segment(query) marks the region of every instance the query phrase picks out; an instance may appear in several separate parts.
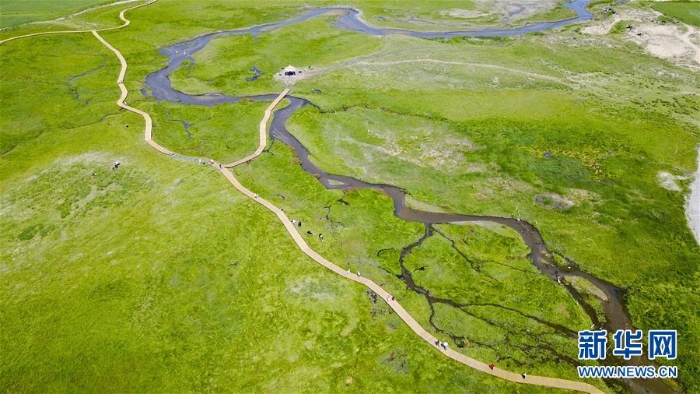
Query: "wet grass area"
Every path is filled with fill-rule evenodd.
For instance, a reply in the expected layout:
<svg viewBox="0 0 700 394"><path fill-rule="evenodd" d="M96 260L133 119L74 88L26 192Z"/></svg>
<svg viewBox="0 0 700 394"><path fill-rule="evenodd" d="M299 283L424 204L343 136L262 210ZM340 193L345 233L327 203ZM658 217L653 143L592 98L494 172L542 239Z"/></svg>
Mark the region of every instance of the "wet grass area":
<svg viewBox="0 0 700 394"><path fill-rule="evenodd" d="M499 361L504 368L523 368L543 374L564 373L556 364L576 347L572 333L589 325L587 318L563 289L537 271L526 258L528 250L515 232L507 228L491 229L472 224L434 226L426 238L426 229L422 224L407 222L392 215L392 200L378 193L364 190L328 191L294 163L295 159L287 147L275 142L269 152L250 164L235 170L240 181L285 210L290 217L302 222L301 232L310 231L307 242L326 257L344 267L368 277L380 284L396 297L421 324L468 355ZM522 354L529 346L530 352L539 353L538 361L528 362ZM504 336L522 337L519 345L509 346ZM526 337L540 338L529 343ZM317 236L320 232L325 236L321 242ZM484 326L493 328L482 332Z"/></svg>
<svg viewBox="0 0 700 394"><path fill-rule="evenodd" d="M143 144L141 119L116 108L118 61L89 34L37 38L0 47L4 60L1 90L4 100L0 138L2 319L1 386L17 391L206 391L407 391L542 392L541 388L515 386L466 369L419 342L379 298L324 271L297 251L274 217L238 194L212 169L162 157ZM372 37L334 29L334 16L324 16L270 34L219 39L173 76L174 88L191 93L261 94L281 91L270 73L287 64L322 68L325 72L298 83L291 92L316 104L299 110L287 125L323 170L403 187L416 201L450 212L525 218L539 229L550 250L626 290L625 302L636 327L679 329L681 382L691 393L697 386L700 328L697 314L699 250L684 222L683 195L690 181L679 181L680 192L663 189L656 181L659 171L688 177L695 169L698 76L651 57L617 37L583 37L574 29L519 38L426 40L390 36ZM327 190L301 169L291 150L276 140L262 157L235 171L243 183L303 222L310 245L334 263L367 276L390 291L422 325L466 355L517 371L574 379L575 332L592 323L564 288L537 271L527 258L528 249L512 229L485 223L425 226L396 218L390 197L368 190ZM261 7L259 2L159 3L133 11L130 30L103 33L129 60L128 103L153 114L155 140L180 153L225 161L247 154L256 148L258 122L266 103L251 102L205 107L158 102L143 91L145 76L166 65L159 49L208 32L280 20L301 13L296 2ZM114 11L103 10L56 27L120 24ZM600 295L585 281L570 281L602 318ZM404 17L393 3L366 4L368 16ZM431 2L409 12L427 18L443 5ZM260 67L260 79L247 83L252 66ZM124 167L110 171L115 159Z"/></svg>

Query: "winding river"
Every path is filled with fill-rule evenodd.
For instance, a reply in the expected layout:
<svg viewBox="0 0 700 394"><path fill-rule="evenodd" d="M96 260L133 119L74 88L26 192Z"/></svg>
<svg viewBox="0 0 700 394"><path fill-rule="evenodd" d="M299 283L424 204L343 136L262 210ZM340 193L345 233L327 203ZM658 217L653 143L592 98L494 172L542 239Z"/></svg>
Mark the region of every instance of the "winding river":
<svg viewBox="0 0 700 394"><path fill-rule="evenodd" d="M424 296L432 308L435 303L443 303L463 310L467 305L436 297L415 283L410 272L403 265L403 258L425 240L436 233L434 224L462 222L491 222L506 226L518 232L530 251L528 258L539 271L558 282L562 278L573 276L584 278L605 294L607 300L601 302L605 316L604 322L600 319L595 310L574 287L565 282L561 283L585 311L595 326L610 331L633 327L623 302L624 290L580 270L575 262L565 256L558 255L568 263L565 269L559 268L552 257L556 253L549 250L537 228L525 220L490 216L428 212L410 208L406 204L406 191L392 185L367 183L351 177L325 172L309 160L309 152L286 128L287 121L299 108L313 104L304 99L288 96L291 105L276 111L270 129L271 136L293 148L304 170L315 177L328 189L370 189L379 191L391 197L393 201L395 215L407 221L424 223L426 227L424 237L402 249L400 262L402 273L394 273L412 290ZM179 68L185 60L194 60L193 55L209 44L214 37L242 35L259 35L330 12L340 12L335 27L373 35L401 34L421 38L446 38L470 36L514 36L563 26L591 19L592 15L585 9L591 0L576 0L565 5L577 13L575 18L554 22L543 22L513 29L496 30L429 32L373 27L364 22L359 11L347 8L335 7L315 9L284 21L251 27L208 34L162 49L160 53L168 58L168 66L147 76L143 93L158 100L184 104L209 106L225 103L235 103L243 99L259 101L271 101L278 95L272 94L242 97L214 93L199 95L191 95L173 89L169 75ZM657 379L609 382L624 385L634 392L652 392L657 393L672 392L670 388ZM566 336L576 336L575 332L548 322L538 320ZM445 332L434 324L431 316L430 323L437 330ZM575 363L570 357L567 362Z"/></svg>

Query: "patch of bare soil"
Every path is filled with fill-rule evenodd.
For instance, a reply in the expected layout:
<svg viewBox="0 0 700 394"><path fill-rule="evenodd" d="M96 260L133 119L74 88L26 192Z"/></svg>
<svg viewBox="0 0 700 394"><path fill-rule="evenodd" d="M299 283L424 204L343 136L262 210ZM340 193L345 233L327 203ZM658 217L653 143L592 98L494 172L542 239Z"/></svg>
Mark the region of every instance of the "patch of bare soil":
<svg viewBox="0 0 700 394"><path fill-rule="evenodd" d="M661 58L669 60L679 66L695 70L700 70L700 32L695 28L685 25L667 25L649 24L647 23L633 29L626 34L625 38L642 46L652 55Z"/></svg>
<svg viewBox="0 0 700 394"><path fill-rule="evenodd" d="M580 290L587 293L591 294L600 299L604 301L608 300L607 294L599 288L593 285L587 280L583 278L571 275L564 275L565 279L575 287Z"/></svg>
<svg viewBox="0 0 700 394"><path fill-rule="evenodd" d="M446 10L440 11L440 15L445 16L456 18L469 19L484 17L489 15L488 13L484 13L479 11L475 11L462 9L450 9Z"/></svg>
<svg viewBox="0 0 700 394"><path fill-rule="evenodd" d="M535 196L535 202L540 205L546 208L562 211L570 210L575 204L574 202L560 195L553 193L543 193Z"/></svg>
<svg viewBox="0 0 700 394"><path fill-rule="evenodd" d="M555 0L520 0L516 1L508 0L476 0L477 10L488 14L499 14L510 22L528 18L541 13L547 12L557 6L558 2Z"/></svg>
<svg viewBox="0 0 700 394"><path fill-rule="evenodd" d="M662 14L653 10L629 9L619 11L614 15L605 20L597 22L580 30L582 33L590 35L607 35L618 22L627 22L629 26L624 35L624 39L634 42L646 49L651 55L668 60L681 67L700 71L700 31L691 26L683 24L662 24L656 21Z"/></svg>
<svg viewBox="0 0 700 394"><path fill-rule="evenodd" d="M544 13L552 9L558 5L558 0L476 0L472 9L460 8L455 8L442 10L439 14L443 17L450 18L454 18L454 20L443 20L437 21L429 19L422 19L412 15L406 18L398 19L383 19L396 22L407 23L417 26L430 26L440 30L447 28L458 28L470 23L480 26L488 26L499 20L501 26L508 25L519 20L526 19L538 14Z"/></svg>
<svg viewBox="0 0 700 394"><path fill-rule="evenodd" d="M275 80L283 82L285 85L289 86L294 85L298 81L309 77L313 75L314 73L311 67L301 68L297 68L291 65L290 65L277 72L273 77Z"/></svg>
<svg viewBox="0 0 700 394"><path fill-rule="evenodd" d="M699 245L700 243L700 147L698 148L697 171L694 180L690 187L691 191L686 203L686 213L688 220L689 226Z"/></svg>
<svg viewBox="0 0 700 394"><path fill-rule="evenodd" d="M659 185L665 189L672 191L681 191L681 187L677 183L678 180L686 180L687 178L683 176L677 176L667 172L662 171L657 174L657 180Z"/></svg>
<svg viewBox="0 0 700 394"><path fill-rule="evenodd" d="M644 22L652 22L656 19L657 15L656 13L650 11L637 9L623 10L618 10L614 15L610 16L603 20L594 22L591 25L581 29L581 33L592 35L607 35L616 24L621 21L625 21L636 24Z"/></svg>
<svg viewBox="0 0 700 394"><path fill-rule="evenodd" d="M406 206L413 209L425 211L430 212L444 213L448 211L440 207L423 202L415 199L409 195L406 195L405 200Z"/></svg>

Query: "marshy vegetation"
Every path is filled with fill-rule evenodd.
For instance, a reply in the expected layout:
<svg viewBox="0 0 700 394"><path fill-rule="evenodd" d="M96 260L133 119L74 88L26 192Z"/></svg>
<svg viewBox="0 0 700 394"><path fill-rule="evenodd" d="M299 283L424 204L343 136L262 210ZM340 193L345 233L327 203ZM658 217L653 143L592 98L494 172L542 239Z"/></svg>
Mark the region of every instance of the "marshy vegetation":
<svg viewBox="0 0 700 394"><path fill-rule="evenodd" d="M214 171L158 155L143 144L140 119L116 108L118 63L91 35L40 37L0 46L4 61L0 177L2 184L2 288L2 386L18 391L77 390L103 391L194 390L275 391L388 391L513 391L515 387L447 361L423 344L379 301L375 303L358 287L323 271L296 250L272 215L235 193ZM699 76L643 54L638 48L615 37L584 38L574 30L508 39L421 40L404 37L371 37L332 28L334 17L326 16L260 36L218 39L172 78L175 88L191 93L261 94L282 90L271 74L289 63L328 69L295 85L293 93L317 104L298 111L288 125L324 170L403 187L417 200L447 211L526 218L537 226L552 249L573 258L584 269L627 290L626 301L636 327L679 329L681 381L690 392L698 387L700 358L699 281L700 250L688 230L683 212L684 195L658 186L658 171L687 176L695 169ZM561 287L537 272L526 259L527 249L508 228L443 224L402 262L416 283L438 296L471 306L431 305L399 278L401 251L424 236L425 227L395 218L390 199L372 191L328 191L300 169L290 149L275 141L266 155L236 171L242 182L326 238L309 242L327 258L382 283L423 324L477 359L538 374L574 378L575 339L561 333L590 326L584 313ZM129 30L103 33L129 60L129 104L151 113L155 123L154 138L177 152L227 161L253 151L263 103L244 102L207 108L158 102L140 94L145 76L165 65L158 49L205 33L281 20L301 12L294 2L262 4L258 2L161 2L132 12ZM118 22L114 10L102 10L74 24ZM369 14L385 13L391 2L356 3ZM253 65L263 72L256 82L245 82ZM108 166L118 158L125 165L114 172ZM520 392L542 392L542 388L517 387ZM191 123L188 133L177 119ZM360 57L365 65L345 61ZM443 7L427 1L422 7Z"/></svg>

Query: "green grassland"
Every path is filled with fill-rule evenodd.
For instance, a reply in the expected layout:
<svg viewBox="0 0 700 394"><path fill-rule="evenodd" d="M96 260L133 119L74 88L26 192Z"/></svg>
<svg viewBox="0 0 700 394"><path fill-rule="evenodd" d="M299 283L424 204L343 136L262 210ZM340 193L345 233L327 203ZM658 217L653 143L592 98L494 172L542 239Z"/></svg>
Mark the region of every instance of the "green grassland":
<svg viewBox="0 0 700 394"><path fill-rule="evenodd" d="M66 17L70 13L113 2L108 0L76 0L51 2L40 0L21 1L17 0L7 0L1 5L0 40L4 35L13 36L17 28L21 28L23 33L54 30L107 28L121 24L114 9L130 7L138 3L105 8L81 15ZM370 24L382 27L406 28L422 30L435 30L434 23L449 23L455 27L465 23L486 26L500 23L500 14L490 14L490 9L482 9L488 15L476 18L465 19L451 17L441 12L447 9L476 10L476 4L470 1L438 0L408 4L394 0L357 0L347 5L360 9L364 17ZM267 0L262 8L256 7L259 3L251 0L221 1L185 4L169 3L174 0L159 0L167 6L175 4L173 12L166 11L163 16L189 15L194 17L187 21L186 25L211 23L215 25L235 26L243 21L248 20L254 23L262 18L268 18L283 9L298 12L309 4L299 0L280 2ZM561 2L553 8L517 23L568 18L574 15L572 11L562 6ZM332 0L316 0L314 6L336 6L340 4ZM427 25L407 21L412 18L423 19L431 23ZM43 21L38 26L17 26L32 21ZM67 17L59 21L53 18Z"/></svg>
<svg viewBox="0 0 700 394"><path fill-rule="evenodd" d="M652 3L652 7L656 10L666 15L677 19L685 23L699 27L700 27L700 2L696 1L671 1L667 2L656 2Z"/></svg>
<svg viewBox="0 0 700 394"><path fill-rule="evenodd" d="M517 24L522 24L534 22L549 21L555 21L567 19L576 17L577 13L561 4L559 4L549 10L542 13L536 14L528 18L519 20Z"/></svg>
<svg viewBox="0 0 700 394"><path fill-rule="evenodd" d="M597 74L585 90L577 77L566 78L574 83L569 88L542 86L504 79L508 71L477 71L459 81L459 70L430 65L374 68L355 67L343 73L337 71L297 85L298 90L320 89L324 94L302 94L321 106L325 113L308 107L293 118L291 129L313 153L314 160L326 170L357 176L369 182L388 182L407 189L415 198L451 211L524 217L536 224L552 248L577 260L584 269L629 289L628 304L634 321L640 328L677 327L690 347L684 350L685 361L679 360L684 369L695 371L700 328L695 305L700 301L693 290L699 286L700 250L689 232L683 212L684 195L662 189L655 181L659 170L688 175L695 169L695 147L699 140L697 127L685 121L698 117L700 105L696 96L675 93L687 87L697 89L697 77L687 74L678 80L664 82L665 90L634 90L639 85L655 84L653 74L643 75L632 62L638 61L635 52L615 56L612 50L577 47L568 59L584 59L576 64L564 58L571 49L559 45L555 51L528 41L497 49L498 56L488 57L489 47L452 43L451 53L471 53L477 62L496 62L518 69L518 62L507 54L529 51L556 70L549 74L593 72ZM538 196L551 192L575 203L569 210L536 203ZM666 64L647 58L652 70L670 70ZM630 98L626 103L600 93L610 92ZM499 89L487 83L495 74L501 78ZM685 372L683 380L695 386L693 372ZM607 89L598 84L604 79L609 84ZM545 151L553 154L551 160L543 157ZM410 103L420 96L420 106Z"/></svg>
<svg viewBox="0 0 700 394"><path fill-rule="evenodd" d="M401 28L415 30L445 30L444 26L454 29L466 26L470 27L502 25L504 18L509 20L503 12L505 7L498 2L489 3L485 2L444 0L435 0L427 2L417 2L409 3L393 0L356 0L351 3L352 6L361 10L363 14L363 18L372 25L383 27ZM549 8L545 7L542 11L527 18L510 21L516 25L520 25L540 21L560 20L575 17L575 12L563 6L566 1L558 1ZM466 18L453 16L445 10L471 11L482 15ZM331 1L323 1L328 5L335 5L339 4Z"/></svg>
<svg viewBox="0 0 700 394"><path fill-rule="evenodd" d="M144 104L141 108L156 116L160 121L154 131L161 136L158 141L173 151L195 157L215 157L223 162L229 162L248 155L258 147L258 128L260 117L269 103L244 101L235 105L221 105L213 107L189 107L167 103L158 104L154 101ZM191 124L188 129L189 134L179 119L185 119Z"/></svg>
<svg viewBox="0 0 700 394"><path fill-rule="evenodd" d="M0 6L0 28L5 28L29 22L42 21L57 18L95 6L114 2L111 0L78 0L56 1L26 0L4 0Z"/></svg>
<svg viewBox="0 0 700 394"><path fill-rule="evenodd" d="M440 234L430 239L412 253L405 263L419 285L429 289L431 294L461 303L475 304L465 311L441 305L435 317L450 334L467 337L474 342L459 349L469 355L488 361L497 361L502 367L517 370L525 368L533 373L574 378L575 369L559 364L559 357L575 353L575 340L557 334L536 319L566 327L573 331L591 326L588 319L561 287L537 273L526 258L528 251L516 234L506 229L490 229L472 225L439 225ZM324 241L310 236L308 241L313 248L341 266L375 280L396 297L419 322L440 338L452 341L448 335L429 328L430 308L424 298L406 287L396 276L401 272L398 260L401 249L416 241L424 231L423 225L404 221L393 216L391 199L372 191L328 191L299 167L290 148L274 142L269 153L235 171L241 182L282 208L290 217L302 221L304 229L324 234ZM457 249L479 263L476 268L458 254ZM479 306L490 301L510 310ZM455 241L457 250L450 248L450 240Z"/></svg>
<svg viewBox="0 0 700 394"><path fill-rule="evenodd" d="M316 392L361 391L462 391L497 392L517 390L512 384L485 376L447 359L421 341L381 302L373 303L364 288L336 277L301 254L273 216L238 193L213 169L165 157L144 144L140 117L115 109L117 62L112 56L103 64L102 54L110 53L87 35L36 38L30 50L2 45L0 52L7 61L3 74L32 84L33 90L2 83L2 98L20 97L3 116L3 129L16 131L0 161L2 229L0 262L1 387L9 391L297 391ZM227 116L230 129L248 129L259 104L242 104L214 113L161 108L153 111L158 134L182 134L182 125L169 126L161 112L171 110L172 119L185 115L217 139L218 115ZM45 115L47 124L32 128L31 115L47 98L51 97L55 112ZM242 146L251 146L248 134L229 136ZM201 148L216 154L236 154L206 144ZM60 62L67 48L79 49L66 58L71 70ZM517 387L518 392L542 392L541 388ZM69 75L87 74L73 81L73 88L68 86ZM109 170L114 159L123 163L119 170Z"/></svg>
<svg viewBox="0 0 700 394"><path fill-rule="evenodd" d="M142 143L142 119L116 108L118 61L89 34L22 39L0 46L3 58L0 163L2 234L0 302L2 386L14 391L338 391L543 392L541 388L517 386L479 374L445 359L415 337L380 300L374 304L362 288L329 274L298 251L272 215L242 197L211 169L162 156ZM288 126L325 170L405 187L414 198L449 211L524 217L538 226L551 248L576 259L584 269L629 289L628 306L637 327L679 329L681 381L690 392L698 388L700 327L697 314L700 252L684 222L682 193L661 189L654 180L659 170L687 176L694 170L698 130L691 122L698 117L700 77L644 55L638 47L614 38L582 38L574 31L515 39L420 40L403 37L369 37L329 27L332 17L324 16L257 37L219 38L173 76L174 88L193 93L257 94L282 91L271 74L289 63L327 71L300 83L291 91L322 107L299 110ZM576 355L575 341L554 333L542 320L576 330L590 326L578 305L558 286L528 264L525 247L510 230L472 225L444 225L404 260L418 284L435 294L473 305L490 300L512 310L474 305L463 310L436 304L434 323L454 335L467 337L460 352L519 371L574 379L575 367L561 360ZM208 108L157 102L140 94L145 76L166 64L158 49L201 34L280 20L302 12L296 2L189 2L164 0L129 13L130 28L102 33L128 60L129 103L153 115L155 140L180 153L226 161L252 152L265 103L245 102ZM423 326L444 338L430 326L430 305L396 278L399 251L423 235L423 226L394 218L389 198L367 191L325 191L316 180L302 172L289 149L275 141L267 154L236 171L242 182L327 238L308 240L314 249L341 266L360 271L393 293ZM84 15L74 26L119 24L115 14L125 6ZM410 12L399 2L356 3L367 15ZM409 13L436 12L443 4L424 2ZM258 82L244 82L254 64L264 71ZM459 63L394 63L418 58ZM366 61L396 64L356 64L348 60L360 56ZM0 33L0 37L34 31L30 28ZM108 170L114 159L125 163L118 171ZM191 122L190 138L177 120ZM458 251L481 264L477 271ZM575 203L563 210L560 197Z"/></svg>
<svg viewBox="0 0 700 394"><path fill-rule="evenodd" d="M659 326L679 328L688 347L684 350L683 381L693 383L699 328L693 305L699 301L692 291L698 284L699 251L685 223L683 194L662 189L655 181L659 170L689 176L695 167L695 146L700 140L696 127L691 122L700 109L697 76L645 55L636 46L609 38L581 41L574 30L560 37L540 36L524 39L424 41L401 37L383 37L381 49L364 57L375 65L340 62L329 67L327 73L299 82L293 91L321 106L322 112L311 107L302 110L292 119L290 130L309 148L316 163L327 171L352 175L367 181L391 183L407 189L415 198L451 211L525 217L538 226L553 249L574 258L584 269L629 289L628 304L637 325L645 330ZM248 62L235 71L264 60L265 49L231 43ZM188 68L188 78L215 80L218 72L209 66ZM225 93L255 92L254 84L245 84L239 80L221 87ZM573 202L572 207L534 202L550 195ZM275 33L279 41L299 36L299 30L290 27ZM177 88L197 93L202 87L182 78ZM424 59L456 62L464 64L416 63L415 54ZM261 79L261 92L269 91L270 75ZM278 50L276 58L294 57L294 51ZM356 37L357 43L372 42L372 37ZM316 37L322 26L311 20ZM649 65L647 71L637 67L640 62Z"/></svg>
<svg viewBox="0 0 700 394"><path fill-rule="evenodd" d="M230 37L218 37L195 56L195 64L189 63L177 71L172 78L173 85L188 86L188 92L199 94L214 91L235 92L242 95L258 92L268 92L278 90L280 85L270 77L277 71L290 64L300 68L329 66L342 60L373 52L380 48L380 37L368 40L365 35L358 33L349 34L341 30L327 28L334 17L319 17L302 24L292 25L284 29L255 37L249 35ZM265 72L265 77L255 83L246 83L246 78L252 76L251 70L254 65ZM283 51L288 56L280 57L275 55ZM221 73L222 69L231 70L226 73ZM348 48L337 52L336 48ZM293 37L305 37L300 40Z"/></svg>

